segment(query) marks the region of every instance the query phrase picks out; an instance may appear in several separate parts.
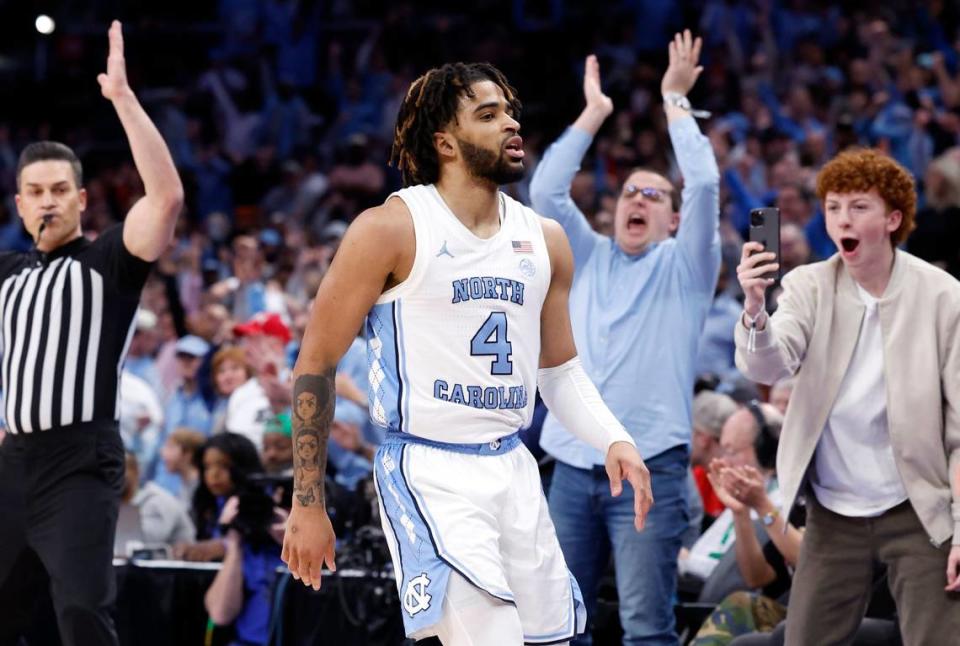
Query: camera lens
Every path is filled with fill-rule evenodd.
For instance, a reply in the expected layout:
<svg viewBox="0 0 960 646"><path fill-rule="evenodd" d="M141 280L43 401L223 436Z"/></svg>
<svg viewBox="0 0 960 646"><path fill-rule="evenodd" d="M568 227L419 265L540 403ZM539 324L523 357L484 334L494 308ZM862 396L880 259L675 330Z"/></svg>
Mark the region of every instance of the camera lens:
<svg viewBox="0 0 960 646"><path fill-rule="evenodd" d="M760 212L755 211L750 213L750 220L751 226L762 226L764 221L763 217Z"/></svg>

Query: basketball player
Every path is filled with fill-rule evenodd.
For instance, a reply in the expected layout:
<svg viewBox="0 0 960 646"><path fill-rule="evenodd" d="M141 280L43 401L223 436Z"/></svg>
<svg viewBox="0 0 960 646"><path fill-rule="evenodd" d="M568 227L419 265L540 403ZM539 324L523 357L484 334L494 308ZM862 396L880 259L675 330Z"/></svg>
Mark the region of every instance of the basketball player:
<svg viewBox="0 0 960 646"><path fill-rule="evenodd" d="M584 629L585 615L579 589L566 567L542 493L536 462L520 442L516 431L530 421L537 389L566 428L605 453L612 494L619 495L624 478L636 489L635 524L639 531L652 501L649 476L630 437L605 406L577 359L568 312L568 297L573 271L572 252L562 229L499 191L497 186L519 180L524 172L518 98L500 71L489 65L456 63L431 70L412 84L398 114L392 155L408 187L358 217L348 231L317 294L294 374L294 400L314 399L294 421L294 439L319 433L321 450L311 458L323 472L335 398L335 366L366 316L372 418L389 431L374 460L382 520L395 567L407 635L416 639L437 634L446 646L473 644L565 643ZM299 479L294 483L294 504L282 553L294 577L318 590L322 563L334 570L334 535L324 507L323 479ZM305 465L302 451L297 454L297 473Z"/></svg>

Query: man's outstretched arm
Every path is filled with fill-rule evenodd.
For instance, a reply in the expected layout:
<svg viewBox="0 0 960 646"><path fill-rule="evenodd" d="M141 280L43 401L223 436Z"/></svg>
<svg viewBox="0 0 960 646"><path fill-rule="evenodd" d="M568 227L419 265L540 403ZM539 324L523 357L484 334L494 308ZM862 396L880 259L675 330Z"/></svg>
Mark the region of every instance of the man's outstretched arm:
<svg viewBox="0 0 960 646"><path fill-rule="evenodd" d="M113 21L109 30L109 50L106 72L97 76L103 96L112 102L129 142L135 165L144 185L145 195L136 202L126 217L123 233L124 246L136 257L151 262L159 258L172 240L177 219L183 204L183 186L168 148L159 132L140 104L127 81L122 28L119 21Z"/></svg>
<svg viewBox="0 0 960 646"><path fill-rule="evenodd" d="M719 171L709 139L701 133L691 112L671 102L677 96L685 97L695 84L703 69L699 64L701 41L687 30L682 34L677 34L668 46L669 63L662 80L661 86L671 142L684 181L679 229L677 233L677 242L684 255L692 276L701 289L713 294L720 263L719 210Z"/></svg>

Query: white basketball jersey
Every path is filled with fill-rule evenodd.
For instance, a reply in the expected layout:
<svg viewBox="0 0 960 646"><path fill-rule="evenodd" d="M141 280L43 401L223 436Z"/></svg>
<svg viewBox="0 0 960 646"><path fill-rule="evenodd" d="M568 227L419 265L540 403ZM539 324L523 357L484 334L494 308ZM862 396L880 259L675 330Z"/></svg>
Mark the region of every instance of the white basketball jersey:
<svg viewBox="0 0 960 646"><path fill-rule="evenodd" d="M533 412L540 347L540 314L550 281L550 264L539 215L501 192L501 230L488 240L477 237L456 218L433 185L415 185L392 194L403 200L412 215L416 238L416 256L408 279L383 294L367 316L370 414L375 424L440 442L467 443L490 442L526 426Z"/></svg>

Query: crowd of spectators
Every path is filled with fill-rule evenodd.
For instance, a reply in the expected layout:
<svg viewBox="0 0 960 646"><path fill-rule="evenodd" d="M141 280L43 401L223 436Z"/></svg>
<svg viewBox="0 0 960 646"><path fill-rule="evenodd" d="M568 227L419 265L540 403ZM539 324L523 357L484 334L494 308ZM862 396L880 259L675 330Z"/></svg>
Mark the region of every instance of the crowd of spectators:
<svg viewBox="0 0 960 646"><path fill-rule="evenodd" d="M411 80L428 67L451 60L489 60L504 70L525 103L522 121L529 178L541 152L580 109L579 89L585 53L596 52L615 109L572 183L572 197L599 232L611 234L616 185L637 165L680 179L668 139L658 91L668 36L685 25L704 38L703 77L690 99L713 115L700 123L713 146L721 172L721 226L725 262L701 341L698 387L733 399L694 401L694 468L705 514L719 519L712 534L693 534L680 571L705 580L722 557L732 534L749 528L749 507L734 501L708 468L713 457L734 461L754 486L758 507L775 494L773 467L750 456L735 458L738 442L754 447L753 415L739 417L746 440L725 424L740 403L764 395L775 406L762 412L771 427L786 408L789 382L762 393L734 367L733 327L741 311L737 282L731 279L752 207L780 207L784 271L834 253L813 188L818 168L839 150L855 144L883 149L915 174L920 201L917 227L905 248L960 278L960 10L951 2L836 3L812 0L623 0L597 15L586 1L557 0L544 7L536 3L483 1L453 12L441 3L322 2L307 0L221 0L214 11L194 3L177 19L170 7L125 17L130 77L172 151L188 192L176 242L158 263L146 287L121 384L121 427L132 474L124 501L143 509L142 543L168 543L181 558L224 562L259 574L279 561L269 533L243 548L230 527L240 495L254 474L289 475L294 451L316 450L291 441L289 377L312 297L351 219L399 187L398 172L386 165L396 111ZM111 3L94 1L82 16L60 18L60 31L42 41L11 40L26 67L3 67L3 101L12 109L0 115L0 248L27 249L33 244L19 222L14 202L17 153L29 141L53 137L74 147L85 163L88 203L82 226L90 236L120 218L143 190L107 107L98 102L94 80ZM366 344L358 338L340 365L330 459L331 477L345 489L363 491L381 432L367 417ZM264 617L242 615L227 583L220 580L206 600L212 618L240 622L247 642L261 643ZM783 553L775 567L755 561L740 589L782 590L792 554ZM528 202L526 182L506 189Z"/></svg>

